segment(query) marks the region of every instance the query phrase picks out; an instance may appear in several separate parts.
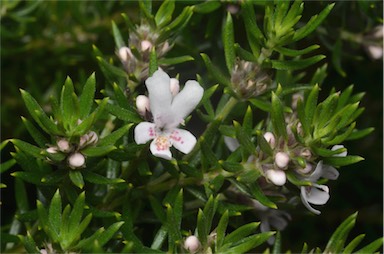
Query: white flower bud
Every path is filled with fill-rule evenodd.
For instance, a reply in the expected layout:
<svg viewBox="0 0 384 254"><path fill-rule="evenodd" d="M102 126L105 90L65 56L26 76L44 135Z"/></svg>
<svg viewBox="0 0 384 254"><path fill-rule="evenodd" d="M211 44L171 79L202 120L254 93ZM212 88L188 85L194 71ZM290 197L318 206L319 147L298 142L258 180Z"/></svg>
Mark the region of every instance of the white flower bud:
<svg viewBox="0 0 384 254"><path fill-rule="evenodd" d="M142 42L141 40L141 50L144 51L151 50L152 46L153 46L151 42L147 40L143 40Z"/></svg>
<svg viewBox="0 0 384 254"><path fill-rule="evenodd" d="M140 115L144 116L148 110L149 112L150 110L150 105L148 97L144 95L140 95L136 97L136 106L138 111Z"/></svg>
<svg viewBox="0 0 384 254"><path fill-rule="evenodd" d="M131 51L128 47L121 47L118 52L118 55L122 62L126 62L130 59L133 58L133 55Z"/></svg>
<svg viewBox="0 0 384 254"><path fill-rule="evenodd" d="M171 78L170 81L170 90L173 96L176 96L179 92L180 89L179 82L177 79L173 78Z"/></svg>
<svg viewBox="0 0 384 254"><path fill-rule="evenodd" d="M200 247L200 242L196 236L192 235L187 237L184 243L184 248L190 252L191 253L196 253Z"/></svg>
<svg viewBox="0 0 384 254"><path fill-rule="evenodd" d="M98 136L94 131L90 131L88 134L88 144L96 144L98 140Z"/></svg>
<svg viewBox="0 0 384 254"><path fill-rule="evenodd" d="M335 151L342 148L346 148L342 145L335 145L330 149L333 151ZM343 157L347 156L347 151L346 151L333 155L336 157Z"/></svg>
<svg viewBox="0 0 384 254"><path fill-rule="evenodd" d="M313 167L312 164L308 163L306 163L306 167L304 168L300 168L299 171L300 173L307 174L312 171Z"/></svg>
<svg viewBox="0 0 384 254"><path fill-rule="evenodd" d="M286 168L290 160L289 155L287 153L283 152L278 152L275 156L275 163L278 167L282 169Z"/></svg>
<svg viewBox="0 0 384 254"><path fill-rule="evenodd" d="M68 157L68 162L70 167L73 168L78 168L84 166L85 162L85 157L81 153L77 152L72 154Z"/></svg>
<svg viewBox="0 0 384 254"><path fill-rule="evenodd" d="M266 175L267 179L268 179L275 185L279 186L283 186L286 182L286 175L284 171L283 170L275 169L271 169L266 171Z"/></svg>
<svg viewBox="0 0 384 254"><path fill-rule="evenodd" d="M57 147L50 147L46 149L47 152L52 154L57 153Z"/></svg>
<svg viewBox="0 0 384 254"><path fill-rule="evenodd" d="M60 151L64 152L68 152L70 149L70 143L65 139L61 139L57 142L57 146Z"/></svg>
<svg viewBox="0 0 384 254"><path fill-rule="evenodd" d="M274 133L268 132L267 131L264 135L265 140L269 143L272 148L275 146L275 138L273 134Z"/></svg>
<svg viewBox="0 0 384 254"><path fill-rule="evenodd" d="M40 249L40 253L43 254L48 254L47 250L45 249Z"/></svg>

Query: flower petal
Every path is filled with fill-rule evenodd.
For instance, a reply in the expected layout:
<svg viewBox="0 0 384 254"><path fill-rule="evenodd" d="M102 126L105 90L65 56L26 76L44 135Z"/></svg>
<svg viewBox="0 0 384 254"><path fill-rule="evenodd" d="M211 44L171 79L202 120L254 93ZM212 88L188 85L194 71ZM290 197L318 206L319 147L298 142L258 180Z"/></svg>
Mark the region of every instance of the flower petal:
<svg viewBox="0 0 384 254"><path fill-rule="evenodd" d="M172 155L169 148L165 149L158 149L158 146L156 144L156 140L153 140L150 145L150 150L154 156L162 158L167 160L171 160L172 159Z"/></svg>
<svg viewBox="0 0 384 254"><path fill-rule="evenodd" d="M321 214L321 212L320 211L313 208L309 203L307 199L306 187L307 189L308 187L306 186L302 186L301 189L301 198L302 202L307 209L313 213L317 215Z"/></svg>
<svg viewBox="0 0 384 254"><path fill-rule="evenodd" d="M186 130L176 128L174 130L169 137L171 140L172 145L177 149L185 154L189 153L194 147L197 141L195 136L193 134Z"/></svg>
<svg viewBox="0 0 384 254"><path fill-rule="evenodd" d="M154 139L156 135L155 130L155 124L153 123L146 122L142 122L136 126L134 130L134 138L136 143L139 144L144 144L148 142L150 140Z"/></svg>
<svg viewBox="0 0 384 254"><path fill-rule="evenodd" d="M170 77L163 70L159 69L150 77L145 81L148 91L149 99L150 103L150 107L154 120L158 128L164 127L165 124L173 119L171 109L172 95L170 89Z"/></svg>
<svg viewBox="0 0 384 254"><path fill-rule="evenodd" d="M307 179L308 181L315 182L322 176L323 170L323 161L319 161L318 164L317 164L315 169L312 173Z"/></svg>
<svg viewBox="0 0 384 254"><path fill-rule="evenodd" d="M240 145L237 139L231 137L225 136L224 137L224 142L230 151L233 152L239 147L240 147Z"/></svg>
<svg viewBox="0 0 384 254"><path fill-rule="evenodd" d="M186 83L182 91L177 94L174 98L172 102L171 109L172 107L172 113L174 117L174 122L167 126L173 127L177 127L183 120L187 116L193 111L202 98L204 91L197 81L190 80L186 82Z"/></svg>
<svg viewBox="0 0 384 254"><path fill-rule="evenodd" d="M309 193L308 194L307 199L309 203L317 205L322 205L326 204L330 197L329 193L329 189L328 186L324 185L320 185L314 184L313 187L309 187L311 188Z"/></svg>
<svg viewBox="0 0 384 254"><path fill-rule="evenodd" d="M339 174L339 172L333 167L329 165L323 165L322 175L320 175L324 178L332 180L336 180L338 178Z"/></svg>
<svg viewBox="0 0 384 254"><path fill-rule="evenodd" d="M335 145L330 149L333 151L340 150L338 149L343 149L346 148L342 145ZM343 157L347 156L347 150L346 150L342 152L334 155L336 157Z"/></svg>

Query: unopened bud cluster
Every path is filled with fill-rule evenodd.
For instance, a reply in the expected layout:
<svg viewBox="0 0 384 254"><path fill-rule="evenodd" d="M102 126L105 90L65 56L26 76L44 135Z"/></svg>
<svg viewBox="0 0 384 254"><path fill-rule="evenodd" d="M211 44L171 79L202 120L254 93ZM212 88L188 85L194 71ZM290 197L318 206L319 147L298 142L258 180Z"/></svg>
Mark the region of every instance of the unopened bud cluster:
<svg viewBox="0 0 384 254"><path fill-rule="evenodd" d="M231 74L231 81L234 91L240 96L238 97L246 99L248 98L257 96L264 93L271 85L272 81L269 75L255 63L242 60L238 60L236 63L234 68Z"/></svg>
<svg viewBox="0 0 384 254"><path fill-rule="evenodd" d="M58 138L55 145L51 145L45 150L49 154L47 158L50 162L56 163L65 161L68 166L73 169L81 168L85 166L85 162L86 158L81 152L81 150L88 146L95 145L98 141L98 135L93 131L91 131L86 134L82 136L75 142L69 140L69 139L62 137Z"/></svg>

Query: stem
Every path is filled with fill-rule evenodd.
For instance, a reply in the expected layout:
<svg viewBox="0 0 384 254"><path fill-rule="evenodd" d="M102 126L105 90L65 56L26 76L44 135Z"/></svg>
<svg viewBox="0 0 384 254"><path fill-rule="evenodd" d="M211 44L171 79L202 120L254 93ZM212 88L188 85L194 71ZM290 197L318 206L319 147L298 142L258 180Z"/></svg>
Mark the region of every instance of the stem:
<svg viewBox="0 0 384 254"><path fill-rule="evenodd" d="M218 114L215 116L214 121L220 121L220 122L224 121L238 101L235 97L231 97L230 98ZM202 139L206 136L206 134L210 132L214 126L211 122L207 127L206 129L199 139L197 143L193 149L190 153L184 156L183 160L189 160L196 155L200 148L200 143Z"/></svg>

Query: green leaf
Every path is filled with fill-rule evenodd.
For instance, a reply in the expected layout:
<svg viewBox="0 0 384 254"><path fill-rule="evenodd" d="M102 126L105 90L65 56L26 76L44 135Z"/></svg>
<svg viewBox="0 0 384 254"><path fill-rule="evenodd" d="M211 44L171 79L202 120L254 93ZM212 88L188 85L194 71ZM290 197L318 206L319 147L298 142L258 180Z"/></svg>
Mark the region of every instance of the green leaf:
<svg viewBox="0 0 384 254"><path fill-rule="evenodd" d="M104 246L113 236L120 228L124 223L124 221L119 221L121 222L117 222L108 227L108 229L101 233L101 234L97 239L99 242L100 246Z"/></svg>
<svg viewBox="0 0 384 254"><path fill-rule="evenodd" d="M24 141L16 139L11 139L10 141L17 147L22 151L36 158L42 159L45 157L41 154L42 150L42 149L33 145L30 144Z"/></svg>
<svg viewBox="0 0 384 254"><path fill-rule="evenodd" d="M253 154L256 152L256 148L251 139L250 133L247 132L238 122L234 121L234 125L236 132L236 136L242 148L249 154Z"/></svg>
<svg viewBox="0 0 384 254"><path fill-rule="evenodd" d="M270 145L266 140L264 137L265 136L261 133L258 133L257 139L260 149L266 154L270 156L274 155L273 154L273 151Z"/></svg>
<svg viewBox="0 0 384 254"><path fill-rule="evenodd" d="M297 41L307 36L315 30L322 22L328 15L332 9L334 7L335 3L331 3L333 4L330 4L322 11L317 15L312 16L308 23L296 31L295 32L293 38L294 41Z"/></svg>
<svg viewBox="0 0 384 254"><path fill-rule="evenodd" d="M234 31L232 17L230 13L231 12L227 12L227 17L225 22L223 26L222 37L223 44L225 57L227 68L230 73L233 71L235 62L236 54L235 56L234 39Z"/></svg>
<svg viewBox="0 0 384 254"><path fill-rule="evenodd" d="M186 26L193 14L193 6L188 6L183 9L183 10L180 15L179 15L169 24L163 29L163 32L159 37L157 41L163 41L170 38L170 37L175 35L179 32Z"/></svg>
<svg viewBox="0 0 384 254"><path fill-rule="evenodd" d="M309 94L305 101L304 114L305 112L305 121L307 126L311 126L313 121L313 117L314 117L317 106L317 103L319 91L319 86L317 85L315 85Z"/></svg>
<svg viewBox="0 0 384 254"><path fill-rule="evenodd" d="M164 224L166 221L166 214L164 210L164 208L161 203L158 199L151 195L149 198L150 204L153 211L157 218Z"/></svg>
<svg viewBox="0 0 384 254"><path fill-rule="evenodd" d="M56 239L59 239L62 220L61 214L62 212L62 203L60 194L59 190L57 190L54 195L51 201L48 214L49 227L51 232L53 233Z"/></svg>
<svg viewBox="0 0 384 254"><path fill-rule="evenodd" d="M73 239L77 237L79 236L74 234L77 232L78 225L80 224L83 213L85 202L85 192L82 192L77 198L75 202L71 213L70 214L68 224L69 233Z"/></svg>
<svg viewBox="0 0 384 254"><path fill-rule="evenodd" d="M151 77L152 76L154 72L158 70L157 55L155 49L155 47L152 47L150 54L149 67L149 77Z"/></svg>
<svg viewBox="0 0 384 254"><path fill-rule="evenodd" d="M116 105L111 104L107 104L105 108L109 113L115 116L121 120L132 123L138 123L142 122L142 120L138 114L139 113L123 108L122 108Z"/></svg>
<svg viewBox="0 0 384 254"><path fill-rule="evenodd" d="M272 66L274 68L278 70L297 70L305 68L318 62L325 58L325 56L323 55L318 55L304 59L292 60L271 60Z"/></svg>
<svg viewBox="0 0 384 254"><path fill-rule="evenodd" d="M213 0L208 0L210 1L207 1L197 4L193 6L193 11L197 13L201 13L204 14L212 12L217 9L221 6L221 3L217 1Z"/></svg>
<svg viewBox="0 0 384 254"><path fill-rule="evenodd" d="M339 226L338 227L332 235L328 242L326 247L324 251L324 253L340 253L344 247L345 242L351 229L354 227L357 215L357 212L350 216Z"/></svg>
<svg viewBox="0 0 384 254"><path fill-rule="evenodd" d="M235 173L240 171L244 170L244 168L242 164L237 162L223 161L219 161L219 163L223 168L226 171Z"/></svg>
<svg viewBox="0 0 384 254"><path fill-rule="evenodd" d="M343 157L330 157L324 158L324 163L329 165L336 166L344 166L356 163L360 161L364 160L364 158L359 156L347 156Z"/></svg>
<svg viewBox="0 0 384 254"><path fill-rule="evenodd" d="M80 171L70 171L69 173L69 177L73 184L78 187L78 188L83 189L84 185L84 182L83 177Z"/></svg>
<svg viewBox="0 0 384 254"><path fill-rule="evenodd" d="M56 135L60 135L61 133L58 129L55 123L48 117L40 106L37 102L29 93L24 90L20 89L21 94L25 104L28 110L33 118L40 127L47 133Z"/></svg>
<svg viewBox="0 0 384 254"><path fill-rule="evenodd" d="M235 254L240 253L246 253L265 242L273 235L276 233L274 232L266 232L258 234L246 238L241 241L241 244L238 245L226 251L226 253L231 253Z"/></svg>
<svg viewBox="0 0 384 254"><path fill-rule="evenodd" d="M207 227L207 219L203 211L199 208L198 212L197 221L197 232L200 241L203 246L207 243L208 232L209 230Z"/></svg>
<svg viewBox="0 0 384 254"><path fill-rule="evenodd" d="M249 99L249 102L253 104L253 105L261 110L266 112L270 112L272 107L271 103L263 100L261 99L251 98L253 99Z"/></svg>
<svg viewBox="0 0 384 254"><path fill-rule="evenodd" d="M115 83L113 83L114 97L118 105L123 108L127 109L131 108L130 107L128 100L126 96L120 87Z"/></svg>
<svg viewBox="0 0 384 254"><path fill-rule="evenodd" d="M327 75L327 62L320 67L316 69L316 71L313 76L309 84L312 86L315 86L316 84L321 85L325 79Z"/></svg>
<svg viewBox="0 0 384 254"><path fill-rule="evenodd" d="M117 147L110 145L106 145L108 146L101 146L93 147L95 146L90 146L82 150L81 153L86 156L93 157L98 157L103 156L111 152L112 151L117 149Z"/></svg>
<svg viewBox="0 0 384 254"><path fill-rule="evenodd" d="M272 254L277 254L282 253L281 248L281 234L279 230L276 235L275 242L273 247Z"/></svg>
<svg viewBox="0 0 384 254"><path fill-rule="evenodd" d="M121 183L125 182L125 180L118 178L113 178L113 179L105 177L101 175L85 170L82 171L84 179L89 182L96 184L104 184L102 185L109 184L114 184Z"/></svg>
<svg viewBox="0 0 384 254"><path fill-rule="evenodd" d="M286 140L287 136L286 123L285 124L284 109L281 101L278 97L273 91L272 93L272 105L271 118L272 124L277 135L277 136L281 136L285 138Z"/></svg>
<svg viewBox="0 0 384 254"><path fill-rule="evenodd" d="M192 56L186 55L185 56L181 56L169 58L162 58L158 59L158 63L159 65L163 65L170 66L182 63L189 61L194 61L194 58Z"/></svg>
<svg viewBox="0 0 384 254"><path fill-rule="evenodd" d="M203 59L208 70L218 83L227 87L231 87L231 83L226 75L223 74L217 67L213 65L211 61L207 55L202 53L201 56Z"/></svg>
<svg viewBox="0 0 384 254"><path fill-rule="evenodd" d="M332 49L332 62L335 69L342 77L346 77L346 73L345 72L342 68L341 64L342 56L342 42L341 38L338 38L335 43Z"/></svg>
<svg viewBox="0 0 384 254"><path fill-rule="evenodd" d="M167 210L167 221L166 225L168 233L168 239L169 251L173 253L175 248L175 244L182 239L182 236L180 230L180 226L179 228L180 223L176 218L175 213L171 205L170 204L166 204Z"/></svg>
<svg viewBox="0 0 384 254"><path fill-rule="evenodd" d="M116 48L119 49L125 46L124 40L121 34L119 29L114 21L112 21L112 29L113 35L115 42Z"/></svg>
<svg viewBox="0 0 384 254"><path fill-rule="evenodd" d="M37 144L41 147L45 147L50 142L44 136L30 121L23 117L21 117L24 124L29 133Z"/></svg>
<svg viewBox="0 0 384 254"><path fill-rule="evenodd" d="M295 173L291 171L287 171L286 175L288 180L288 181L297 186L311 186L312 184L312 182L305 180L300 179Z"/></svg>
<svg viewBox="0 0 384 254"><path fill-rule="evenodd" d="M152 249L160 249L166 238L168 233L165 226L163 224L156 234L152 243L151 248Z"/></svg>
<svg viewBox="0 0 384 254"><path fill-rule="evenodd" d="M112 65L99 56L96 57L101 70L108 81L112 84L117 81L118 78L127 78L127 75L125 71L120 68L117 67Z"/></svg>
<svg viewBox="0 0 384 254"><path fill-rule="evenodd" d="M102 147L105 146L115 145L116 142L127 133L132 126L134 124L128 124L124 126L115 131L108 135L104 137L99 140L97 145Z"/></svg>
<svg viewBox="0 0 384 254"><path fill-rule="evenodd" d="M357 246L363 239L365 236L365 234L360 234L360 235L356 237L344 248L343 253L343 254L346 253L344 254L352 253L353 251Z"/></svg>
<svg viewBox="0 0 384 254"><path fill-rule="evenodd" d="M252 197L259 201L260 203L268 207L273 209L277 209L277 207L275 203L273 202L265 195L257 182L255 182L249 186Z"/></svg>
<svg viewBox="0 0 384 254"><path fill-rule="evenodd" d="M229 214L228 210L226 210L221 217L216 230L216 243L215 248L216 246L216 253L220 249L223 244L225 240L225 236L228 223L229 219Z"/></svg>
<svg viewBox="0 0 384 254"><path fill-rule="evenodd" d="M229 234L225 237L224 244L229 243L234 243L239 241L243 239L256 231L260 224L260 222L251 222L253 223L246 224L241 226Z"/></svg>
<svg viewBox="0 0 384 254"><path fill-rule="evenodd" d="M20 171L15 172L11 173L12 176L20 178L25 181L34 184L39 185L41 184L41 180L45 174L38 172L39 173L26 172Z"/></svg>
<svg viewBox="0 0 384 254"><path fill-rule="evenodd" d="M255 62L255 64L258 60L257 57L256 57L250 52L244 49L237 43L235 43L234 48L235 46L236 55L241 59L250 62Z"/></svg>
<svg viewBox="0 0 384 254"><path fill-rule="evenodd" d="M75 94L73 85L72 81L69 76L67 78L61 92L60 103L61 114L62 114L64 126L67 130L71 126L76 123L79 118L79 103L76 94Z"/></svg>
<svg viewBox="0 0 384 254"><path fill-rule="evenodd" d="M95 73L92 73L90 77L87 80L83 88L81 95L79 99L79 104L80 112L79 117L80 119L84 119L91 111L93 103L95 91L96 91L96 86Z"/></svg>
<svg viewBox="0 0 384 254"><path fill-rule="evenodd" d="M373 253L377 251L383 244L383 238L380 238L372 242L366 246L361 249L355 252L358 253Z"/></svg>
<svg viewBox="0 0 384 254"><path fill-rule="evenodd" d="M16 160L15 159L11 159L7 161L0 164L0 173L4 173L5 172L11 168L16 164Z"/></svg>
<svg viewBox="0 0 384 254"><path fill-rule="evenodd" d="M257 25L256 21L256 17L253 4L252 1L244 1L242 11L243 19L246 31L247 38L254 56L258 57L260 53L260 49L264 39L264 36Z"/></svg>
<svg viewBox="0 0 384 254"><path fill-rule="evenodd" d="M27 192L23 181L20 179L16 178L15 181L15 198L17 206L18 209L21 214L26 212L29 211L29 205Z"/></svg>
<svg viewBox="0 0 384 254"><path fill-rule="evenodd" d="M174 0L165 0L161 5L155 16L155 21L158 28L160 28L166 25L170 22L172 18L172 14L175 8L175 4Z"/></svg>
<svg viewBox="0 0 384 254"><path fill-rule="evenodd" d="M25 248L28 253L33 253L37 254L41 252L40 251L32 237L29 231L27 232L27 236L19 236Z"/></svg>
<svg viewBox="0 0 384 254"><path fill-rule="evenodd" d="M368 128L361 130L356 130L356 129L350 134L346 140L353 140L360 139L368 135L375 130L375 129L371 127L372 128Z"/></svg>
<svg viewBox="0 0 384 254"><path fill-rule="evenodd" d="M300 50L290 49L282 47L275 48L277 49L275 50L282 54L286 56L295 57L303 55L311 52L316 49L320 48L320 46L318 45L312 45L304 49Z"/></svg>

